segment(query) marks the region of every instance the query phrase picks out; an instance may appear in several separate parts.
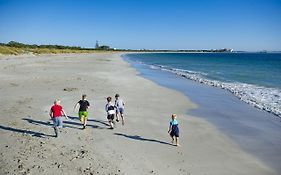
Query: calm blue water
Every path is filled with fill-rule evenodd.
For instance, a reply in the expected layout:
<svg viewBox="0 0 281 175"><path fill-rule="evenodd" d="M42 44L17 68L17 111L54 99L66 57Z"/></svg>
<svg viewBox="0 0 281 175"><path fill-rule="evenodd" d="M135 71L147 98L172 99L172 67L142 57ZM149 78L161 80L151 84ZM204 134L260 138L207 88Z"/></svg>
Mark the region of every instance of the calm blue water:
<svg viewBox="0 0 281 175"><path fill-rule="evenodd" d="M259 108L275 114L281 117L281 53L145 53L143 54L128 54L127 57L132 61L149 66L152 69L158 69L163 71L167 71L192 80L209 85L229 90L231 92L236 96L247 103Z"/></svg>
<svg viewBox="0 0 281 175"><path fill-rule="evenodd" d="M257 85L261 86L270 87L281 88L281 53L213 53L153 53L151 54L133 54L129 55L129 57L140 62L151 65L157 65L166 66L170 68L183 69L181 70L193 71L198 73L209 79L222 81L227 82L239 82Z"/></svg>

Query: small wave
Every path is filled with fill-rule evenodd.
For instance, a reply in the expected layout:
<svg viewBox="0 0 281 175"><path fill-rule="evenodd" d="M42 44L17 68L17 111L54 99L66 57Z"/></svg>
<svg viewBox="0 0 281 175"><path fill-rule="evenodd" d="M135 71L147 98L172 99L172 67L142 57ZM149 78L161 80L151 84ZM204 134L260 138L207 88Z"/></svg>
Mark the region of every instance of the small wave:
<svg viewBox="0 0 281 175"><path fill-rule="evenodd" d="M170 71L183 72L190 74L194 74L203 75L205 76L209 74L201 72L195 71L193 71L181 69L175 68L171 68L168 66L153 64L154 65L150 65L148 66L152 69L160 69L165 71L166 70ZM141 63L141 64L146 65L148 64Z"/></svg>
<svg viewBox="0 0 281 175"><path fill-rule="evenodd" d="M151 65L154 69L158 69L163 71L167 71L188 79L196 81L200 83L205 84L211 86L218 87L222 89L225 89L229 91L241 100L255 107L266 111L270 113L272 113L281 118L281 90L276 88L269 88L243 83L233 83L223 82L215 80L211 80L204 77L207 74L199 72L192 71L180 69L171 68L167 66L157 65Z"/></svg>
<svg viewBox="0 0 281 175"><path fill-rule="evenodd" d="M171 68L172 71L181 72L188 73L189 74L200 75L204 75L205 76L209 74L205 73L196 71L185 70L183 69Z"/></svg>

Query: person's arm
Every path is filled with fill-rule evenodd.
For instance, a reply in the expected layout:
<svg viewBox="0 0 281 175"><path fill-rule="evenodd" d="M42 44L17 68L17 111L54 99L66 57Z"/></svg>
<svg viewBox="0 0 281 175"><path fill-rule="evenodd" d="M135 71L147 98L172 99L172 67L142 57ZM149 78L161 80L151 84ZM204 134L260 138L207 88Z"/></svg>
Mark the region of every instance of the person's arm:
<svg viewBox="0 0 281 175"><path fill-rule="evenodd" d="M91 108L90 107L90 103L88 101L87 103L87 109Z"/></svg>
<svg viewBox="0 0 281 175"><path fill-rule="evenodd" d="M61 110L66 119L68 119L68 117L64 110L63 109Z"/></svg>
<svg viewBox="0 0 281 175"><path fill-rule="evenodd" d="M49 114L49 115L52 120L53 117L53 113L51 108Z"/></svg>
<svg viewBox="0 0 281 175"><path fill-rule="evenodd" d="M79 103L80 102L77 102L74 107L73 110L75 113L75 110L77 107Z"/></svg>
<svg viewBox="0 0 281 175"><path fill-rule="evenodd" d="M114 107L116 111L118 108L117 101L115 100Z"/></svg>
<svg viewBox="0 0 281 175"><path fill-rule="evenodd" d="M168 131L168 133L170 133L172 129L172 125L170 124Z"/></svg>

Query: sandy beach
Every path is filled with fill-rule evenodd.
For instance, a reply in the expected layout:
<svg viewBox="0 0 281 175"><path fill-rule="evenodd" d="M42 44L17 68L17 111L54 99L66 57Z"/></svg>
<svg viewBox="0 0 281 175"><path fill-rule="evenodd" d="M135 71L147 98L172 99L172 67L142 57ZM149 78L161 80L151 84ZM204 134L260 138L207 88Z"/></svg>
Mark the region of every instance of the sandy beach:
<svg viewBox="0 0 281 175"><path fill-rule="evenodd" d="M237 144L213 125L202 118L190 115L189 111L197 106L184 95L177 91L160 86L155 83L140 76L138 72L127 63L121 59L121 53L100 53L96 54L49 55L12 57L0 57L0 74L1 79L0 88L0 114L1 119L0 130L1 145L0 174L119 174L156 174L160 175L171 174L188 175L192 174L199 175L235 175L239 174L272 175L279 174L256 157L246 152ZM108 96L112 97L118 92L126 103L125 110L125 123L123 127L119 121L114 130L110 130L107 124L106 115L104 108ZM54 132L48 116L49 110L55 98L60 98L63 106L70 119L64 121L64 127L61 131L58 138L54 138ZM80 99L82 94L87 94L91 107L89 111L89 121L88 126L85 130L81 130L81 125L78 119L77 112L73 111L74 104ZM170 144L170 138L167 132L171 113L177 113L180 126L180 148Z"/></svg>

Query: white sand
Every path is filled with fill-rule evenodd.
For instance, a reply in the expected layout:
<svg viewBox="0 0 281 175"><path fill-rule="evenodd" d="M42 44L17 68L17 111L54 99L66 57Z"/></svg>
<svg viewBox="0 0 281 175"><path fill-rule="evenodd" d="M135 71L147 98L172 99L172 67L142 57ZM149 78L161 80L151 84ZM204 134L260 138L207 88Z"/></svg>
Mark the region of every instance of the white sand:
<svg viewBox="0 0 281 175"><path fill-rule="evenodd" d="M188 110L196 106L180 93L160 86L137 75L138 73L125 62L119 58L120 54L82 54L80 55L66 55L12 58L0 58L0 67L0 115L1 119L0 132L1 143L0 174L140 174L211 174L215 175L248 174L262 175L278 174L256 158L240 149L238 145L233 142L226 136L209 123L197 117L188 115ZM106 102L105 97L109 96L113 97L115 93L119 93L126 103L125 115L126 119L125 127L118 123L114 130L107 129L104 108ZM49 121L48 113L54 98L61 98L63 107L69 116L76 117L67 121L58 138L53 138L54 132L52 128L47 122ZM88 94L88 99L92 106L89 111L90 117L89 126L83 131L77 118L77 112L73 112L73 107L83 93ZM177 113L180 126L180 140L181 148L169 145L170 139L167 132L171 113ZM64 91L63 88L73 88L72 91Z"/></svg>

